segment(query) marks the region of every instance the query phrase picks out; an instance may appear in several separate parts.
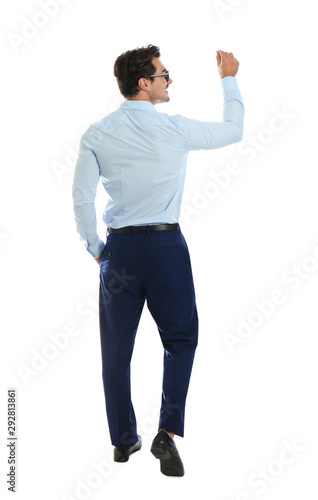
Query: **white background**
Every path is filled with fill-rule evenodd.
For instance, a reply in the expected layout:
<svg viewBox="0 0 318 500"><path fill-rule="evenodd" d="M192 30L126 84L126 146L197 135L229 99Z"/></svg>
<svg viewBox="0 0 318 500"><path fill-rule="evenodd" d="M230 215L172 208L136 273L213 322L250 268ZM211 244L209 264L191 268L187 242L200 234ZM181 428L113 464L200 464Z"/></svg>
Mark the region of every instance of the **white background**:
<svg viewBox="0 0 318 500"><path fill-rule="evenodd" d="M147 2L71 0L56 4L55 14L43 15L45 1L9 1L2 13L2 91L0 256L1 260L1 443L1 492L12 498L7 490L7 389L17 389L18 442L17 447L17 498L39 500L97 499L137 497L141 499L194 498L196 494L212 500L296 499L317 497L318 436L317 427L317 347L318 237L316 88L317 71L315 2L303 1L248 0ZM216 49L232 51L241 63L237 79L244 100L246 115L243 142L217 151L190 152L180 225L189 247L196 289L200 336L187 403L185 437L175 439L186 470L184 478L167 478L160 473L159 463L149 452L157 427L161 389L163 351L155 323L145 306L135 344L132 368L133 400L144 447L125 464L114 464L106 417L102 381L97 304L100 268L81 244L75 229L71 193L72 178L80 136L90 125L118 107L123 100L112 72L115 59L126 50L150 44L161 47L161 60L171 73L170 103L158 105L158 111L209 121L222 120L222 94L215 58ZM222 172L235 160L239 170L209 199L204 193L213 188L211 173ZM106 240L102 212L108 197L100 188L96 202L99 234ZM13 35L22 37L27 21L44 24L21 43L12 43ZM251 322L248 332L238 332L242 320ZM267 304L267 315L258 309L255 302ZM267 303L280 292L281 304ZM287 443L294 448L294 454L284 451ZM95 467L103 463L104 477ZM284 121L274 118L279 113L285 115Z"/></svg>

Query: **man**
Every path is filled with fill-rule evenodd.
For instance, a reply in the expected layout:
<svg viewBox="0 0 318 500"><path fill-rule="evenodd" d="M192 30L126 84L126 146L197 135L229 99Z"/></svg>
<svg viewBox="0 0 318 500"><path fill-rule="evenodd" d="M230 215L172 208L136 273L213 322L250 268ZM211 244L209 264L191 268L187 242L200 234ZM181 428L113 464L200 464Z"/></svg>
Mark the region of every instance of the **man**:
<svg viewBox="0 0 318 500"><path fill-rule="evenodd" d="M72 194L77 230L88 251L100 266L100 333L102 360L102 373L108 422L115 462L124 462L141 447L130 391L130 365L136 333L145 301L158 329L164 349L164 363L162 397L158 433L152 442L151 453L159 459L162 473L171 476L184 476L184 467L174 441L174 434L183 437L185 404L198 337L198 316L189 251L178 222L180 213L188 153L192 150L214 149L241 141L243 130L244 107L235 77L239 64L231 52L217 51L216 56L224 97L223 122L201 122L178 115L172 116L158 112L154 105L170 101L168 89L172 82L168 71L160 60L160 50L157 46L150 45L120 54L114 65L114 73L121 93L126 99L118 109L95 124L91 125L81 138L79 155L75 170ZM96 189L100 178L109 197L103 216L107 229L106 246L97 234L95 206ZM190 74L193 81L197 75Z"/></svg>

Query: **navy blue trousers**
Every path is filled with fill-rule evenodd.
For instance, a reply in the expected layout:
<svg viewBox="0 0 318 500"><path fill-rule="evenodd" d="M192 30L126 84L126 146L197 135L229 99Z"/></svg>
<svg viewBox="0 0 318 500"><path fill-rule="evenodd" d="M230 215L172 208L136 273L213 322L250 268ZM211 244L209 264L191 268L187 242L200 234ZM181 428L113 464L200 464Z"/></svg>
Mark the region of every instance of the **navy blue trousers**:
<svg viewBox="0 0 318 500"><path fill-rule="evenodd" d="M130 447L138 441L136 417L131 399L130 366L136 333L145 301L159 331L164 350L162 399L158 429L162 428L183 437L184 433L184 419L186 399L195 352L198 340L198 318L194 286L189 251L179 225L178 229L169 231L149 231L142 233L132 233L128 227L126 233L109 233L100 263L99 313L102 362L102 374L107 417L112 445L119 447Z"/></svg>

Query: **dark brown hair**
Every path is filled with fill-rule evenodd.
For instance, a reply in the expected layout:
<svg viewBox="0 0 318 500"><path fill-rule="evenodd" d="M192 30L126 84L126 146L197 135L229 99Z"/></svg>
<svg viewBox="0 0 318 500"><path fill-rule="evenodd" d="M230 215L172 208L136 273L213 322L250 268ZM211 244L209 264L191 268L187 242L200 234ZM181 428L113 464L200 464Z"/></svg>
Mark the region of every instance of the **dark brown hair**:
<svg viewBox="0 0 318 500"><path fill-rule="evenodd" d="M114 64L114 75L117 79L118 86L121 93L125 98L135 97L140 90L138 84L139 78L149 78L149 76L155 73L156 69L152 62L153 57L160 58L160 48L151 44L146 47L139 48L122 53L116 60Z"/></svg>

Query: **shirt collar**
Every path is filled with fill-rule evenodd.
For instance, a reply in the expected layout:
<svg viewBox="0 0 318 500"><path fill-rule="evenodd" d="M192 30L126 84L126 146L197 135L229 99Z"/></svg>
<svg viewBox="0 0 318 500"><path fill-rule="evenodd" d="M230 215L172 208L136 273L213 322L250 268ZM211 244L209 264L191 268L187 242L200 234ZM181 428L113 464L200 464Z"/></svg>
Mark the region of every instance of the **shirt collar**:
<svg viewBox="0 0 318 500"><path fill-rule="evenodd" d="M120 109L129 109L148 110L157 111L155 107L150 101L140 100L126 100L121 104Z"/></svg>

